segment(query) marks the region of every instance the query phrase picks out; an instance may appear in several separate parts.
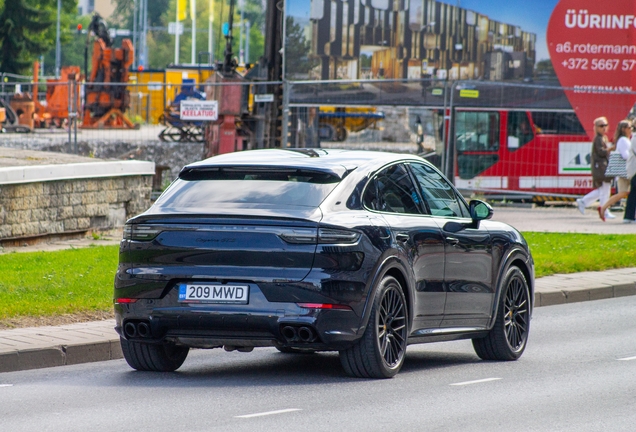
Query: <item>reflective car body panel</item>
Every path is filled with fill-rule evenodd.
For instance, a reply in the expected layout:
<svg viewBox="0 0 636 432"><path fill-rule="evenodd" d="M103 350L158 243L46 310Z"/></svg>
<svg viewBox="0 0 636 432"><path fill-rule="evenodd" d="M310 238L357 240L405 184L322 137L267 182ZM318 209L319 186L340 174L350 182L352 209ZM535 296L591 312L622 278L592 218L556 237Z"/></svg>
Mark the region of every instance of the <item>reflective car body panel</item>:
<svg viewBox="0 0 636 432"><path fill-rule="evenodd" d="M476 337L492 327L504 273L511 264L520 267L533 291L534 271L531 254L521 234L503 223L472 220L466 202L438 171L419 157L371 152L313 150L309 151L265 150L219 156L187 166L177 180L148 211L128 221L121 245L114 293L117 330L123 338L139 338L122 330L127 322L148 324L151 331L143 341L150 343L172 342L193 347L237 346L241 347L272 346L322 350L343 350L358 342L369 323L369 316L379 281L387 274L397 278L407 299L409 343ZM197 284L210 287L242 286L250 292L246 303L231 303L219 299L188 302L178 299L181 284ZM305 341L286 337L283 330L286 326L311 328L312 337Z"/></svg>
<svg viewBox="0 0 636 432"><path fill-rule="evenodd" d="M494 298L493 261L491 237L485 222L480 223L479 229L468 227L458 231L448 231L444 228L450 221L442 219L438 220L444 233L446 262L444 274L444 280L447 293L443 325L448 327L457 326L467 326L486 327L490 318ZM464 224L469 225L470 221L465 219Z"/></svg>
<svg viewBox="0 0 636 432"><path fill-rule="evenodd" d="M438 328L443 318L446 300L446 293L444 283L445 253L444 248L444 240L440 229L431 217L422 215L401 215L383 214L391 229L392 239L396 247L396 254L405 262L412 273L414 305L413 316L413 330L424 328Z"/></svg>

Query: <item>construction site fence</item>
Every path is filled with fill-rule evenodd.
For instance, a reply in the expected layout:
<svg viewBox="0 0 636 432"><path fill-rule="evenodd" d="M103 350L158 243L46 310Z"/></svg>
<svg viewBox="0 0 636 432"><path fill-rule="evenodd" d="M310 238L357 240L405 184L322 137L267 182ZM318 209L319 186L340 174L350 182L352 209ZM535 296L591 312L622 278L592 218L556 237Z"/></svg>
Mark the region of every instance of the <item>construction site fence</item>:
<svg viewBox="0 0 636 432"><path fill-rule="evenodd" d="M559 176L570 175L577 178L577 186L568 188L567 197L578 188L582 193L591 188L589 165L589 125L581 125L579 118L593 119L597 117L626 118L632 114L632 106L601 103L620 94L636 100L636 93L600 87L585 90L584 96L577 99L575 112L565 92L582 90L561 87L556 79L536 82L451 81L431 79L359 80L261 82L249 81L196 84L196 90L218 99L225 86L240 86L240 108L243 116L260 119L272 104L279 104L280 137L265 135L245 148L264 148L277 146L363 149L424 154L441 168L450 179L470 190L497 191L506 189L512 193L527 194L522 186L506 184L504 178L516 172L523 173L533 164L536 177L554 178L558 184ZM163 141L158 137L169 127L165 115L183 88L182 84L156 82L119 84L91 82L91 86L126 86L129 96L128 107L124 114L139 128L133 129L82 129L83 107L87 83L47 83L39 82L37 99L40 106L51 108L51 95L58 93L68 95L70 87L78 100L76 109L69 110L61 121L38 129L33 122L36 106L17 114L30 130L15 132L5 126L6 133L0 135L1 145L25 148L61 147L76 151L82 143L156 145L171 141L183 146L199 146L205 154L202 134L181 141L179 133ZM18 100L27 101L34 89L35 83L4 77L0 83L0 98L9 105ZM481 157L466 158L467 152L481 152ZM519 131L525 121L533 128L529 131ZM541 156L533 160L531 149ZM613 133L614 125L610 125L609 133ZM197 127L206 127L201 121ZM484 181L484 173L490 173Z"/></svg>

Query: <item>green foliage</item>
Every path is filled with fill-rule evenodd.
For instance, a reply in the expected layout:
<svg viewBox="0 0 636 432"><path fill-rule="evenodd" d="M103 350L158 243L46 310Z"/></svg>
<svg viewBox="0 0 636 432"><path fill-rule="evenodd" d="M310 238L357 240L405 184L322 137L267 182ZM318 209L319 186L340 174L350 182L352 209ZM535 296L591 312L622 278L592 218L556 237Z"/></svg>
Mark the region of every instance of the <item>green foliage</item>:
<svg viewBox="0 0 636 432"><path fill-rule="evenodd" d="M288 16L286 19L286 39L285 43L286 71L287 76L292 78L296 75L306 74L312 69L318 65L318 60L309 56L311 47L310 42L306 39L303 28L295 22L293 17Z"/></svg>
<svg viewBox="0 0 636 432"><path fill-rule="evenodd" d="M113 24L121 28L133 29L134 8L135 0L114 0L115 5L115 10L109 20L111 24ZM174 0L153 0L148 2L148 22L151 27L159 26L163 25L162 15L167 11L170 3L174 3Z"/></svg>
<svg viewBox="0 0 636 432"><path fill-rule="evenodd" d="M148 3L149 26L154 28L149 33L147 38L149 57L148 61L150 69L162 69L174 63L175 43L175 36L168 33L167 29L170 22L174 22L176 14L176 0L159 0ZM247 62L254 63L263 55L264 39L263 31L265 14L260 0L245 0L244 13L244 19L249 21L251 25L250 34L250 57ZM225 39L221 32L223 22L227 22L229 8L227 0L212 0L214 55L216 61L222 60L225 46ZM198 59L198 53L208 51L208 26L210 14L210 0L198 0L196 4L197 16L197 29L195 53L195 63ZM133 0L114 0L117 6L115 14L111 17L110 21L113 25L123 28L133 29ZM180 37L179 64L191 64L192 38L191 33L190 6L188 1L186 19L181 22L186 30ZM238 29L234 29L233 51L238 58L239 44ZM238 23L240 19L240 9L235 5L234 23ZM207 57L201 57L201 62L207 62Z"/></svg>
<svg viewBox="0 0 636 432"><path fill-rule="evenodd" d="M30 67L33 60L39 55L47 51L51 44L47 37L49 29L54 26L56 14L53 10L50 0L35 4L28 0L12 0L5 2L0 15L0 70L7 73L22 74L26 73Z"/></svg>
<svg viewBox="0 0 636 432"><path fill-rule="evenodd" d="M600 235L596 234L550 233L527 232L523 234L530 246L536 267L535 272L537 277L546 276L558 273L572 273L586 271L598 271L616 268L623 268L636 266L636 235L618 235L614 234Z"/></svg>
<svg viewBox="0 0 636 432"><path fill-rule="evenodd" d="M546 59L538 62L537 63L535 67L535 71L537 75L550 76L555 76L555 72L552 63L550 59Z"/></svg>
<svg viewBox="0 0 636 432"><path fill-rule="evenodd" d="M90 74L92 49L92 46L89 42L88 49L88 64L85 65L85 56L86 44L88 35L85 33L77 33L77 25L81 24L84 30L88 27L91 19L89 14L84 16L75 16L69 17L68 23L66 30L61 38L61 66L80 66L83 75L85 72L85 66L87 66ZM53 46L43 57L43 62L44 68L42 74L51 75L55 75L55 49Z"/></svg>
<svg viewBox="0 0 636 432"><path fill-rule="evenodd" d="M50 316L83 312L112 311L113 279L117 268L118 246L95 246L90 248L66 250L53 252L17 253L0 255L0 272L3 276L0 282L0 320L26 316ZM557 273L569 273L585 271L595 271L636 266L636 235L613 235L542 233L528 232L523 234L530 245L535 262L535 270L537 278Z"/></svg>

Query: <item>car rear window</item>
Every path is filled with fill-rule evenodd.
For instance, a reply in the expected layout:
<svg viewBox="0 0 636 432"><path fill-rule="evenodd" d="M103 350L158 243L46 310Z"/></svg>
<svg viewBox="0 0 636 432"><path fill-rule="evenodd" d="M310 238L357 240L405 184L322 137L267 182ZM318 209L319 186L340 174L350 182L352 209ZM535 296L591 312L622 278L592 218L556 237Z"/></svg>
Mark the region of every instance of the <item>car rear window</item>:
<svg viewBox="0 0 636 432"><path fill-rule="evenodd" d="M155 205L162 207L179 208L193 208L208 207L212 204L251 204L317 207L329 194L336 186L340 180L337 176L326 173L292 169L286 170L250 170L226 168L220 169L215 169L186 171L181 173L179 178L165 191L157 201Z"/></svg>

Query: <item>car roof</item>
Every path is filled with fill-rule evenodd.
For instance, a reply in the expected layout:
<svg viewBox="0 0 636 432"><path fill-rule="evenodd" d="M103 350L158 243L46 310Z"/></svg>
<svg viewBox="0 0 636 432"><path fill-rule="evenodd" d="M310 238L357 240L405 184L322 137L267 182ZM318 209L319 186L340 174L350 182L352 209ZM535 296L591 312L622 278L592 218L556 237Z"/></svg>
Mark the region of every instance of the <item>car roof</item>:
<svg viewBox="0 0 636 432"><path fill-rule="evenodd" d="M423 161L423 159L411 155L373 151L326 149L263 149L236 152L216 156L187 165L182 169L181 173L210 169L227 167L262 168L293 168L323 172L343 178L346 173L364 165L368 165L372 168L377 165L379 167L391 162L399 160L405 160Z"/></svg>

